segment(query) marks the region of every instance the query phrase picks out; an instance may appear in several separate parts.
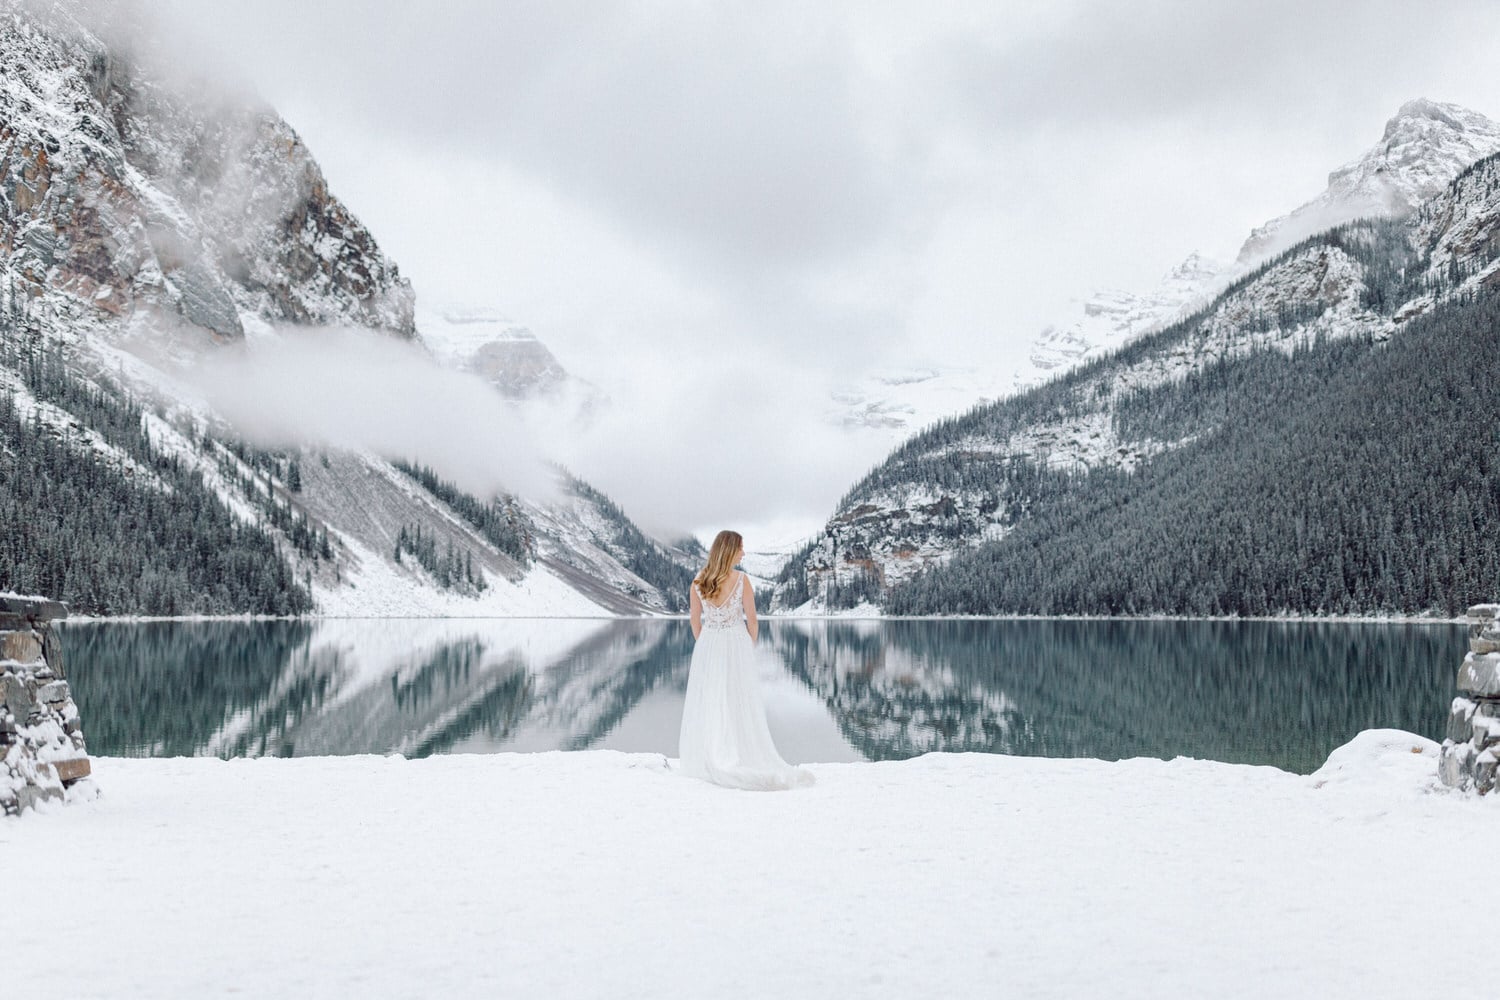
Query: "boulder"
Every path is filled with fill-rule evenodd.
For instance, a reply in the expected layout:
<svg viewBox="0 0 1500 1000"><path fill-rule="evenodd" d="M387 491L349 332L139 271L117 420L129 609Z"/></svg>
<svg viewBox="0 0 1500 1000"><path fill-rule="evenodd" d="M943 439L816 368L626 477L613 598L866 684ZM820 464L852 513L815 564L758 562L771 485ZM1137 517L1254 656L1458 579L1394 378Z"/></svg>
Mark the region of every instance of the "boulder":
<svg viewBox="0 0 1500 1000"><path fill-rule="evenodd" d="M0 703L18 722L26 720L30 714L34 704L33 686L28 679L14 673L0 674Z"/></svg>
<svg viewBox="0 0 1500 1000"><path fill-rule="evenodd" d="M1476 706L1474 702L1468 699L1460 697L1454 699L1450 711L1447 729L1445 735L1446 740L1456 744L1466 742L1471 738L1472 730L1472 721Z"/></svg>
<svg viewBox="0 0 1500 1000"><path fill-rule="evenodd" d="M1458 690L1466 694L1484 697L1500 697L1500 653L1475 654L1471 652L1465 658L1458 673L1457 682Z"/></svg>
<svg viewBox="0 0 1500 1000"><path fill-rule="evenodd" d="M33 664L42 660L42 644L38 636L28 628L23 631L14 631L0 632L0 659L26 664Z"/></svg>

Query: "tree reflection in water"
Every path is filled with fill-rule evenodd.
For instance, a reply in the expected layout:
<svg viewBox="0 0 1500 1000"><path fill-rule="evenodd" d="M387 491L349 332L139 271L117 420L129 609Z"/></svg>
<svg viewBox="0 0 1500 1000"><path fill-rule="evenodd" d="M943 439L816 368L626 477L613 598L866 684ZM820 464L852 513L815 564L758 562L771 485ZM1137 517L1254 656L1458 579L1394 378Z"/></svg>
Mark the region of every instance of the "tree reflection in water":
<svg viewBox="0 0 1500 1000"><path fill-rule="evenodd" d="M241 622L61 623L58 631L64 650L74 699L78 705L91 753L139 756L175 756L196 754L223 726L226 719L263 703L295 654L306 651L315 625L301 621ZM290 698L295 709L318 703L325 693L314 672Z"/></svg>
<svg viewBox="0 0 1500 1000"><path fill-rule="evenodd" d="M1390 727L1439 736L1467 635L1461 626L1137 621L771 621L764 625L763 640L796 678L827 706L845 739L868 759L902 758L933 750L1106 758L1183 755L1309 771L1361 729ZM692 648L691 633L683 620L550 621L64 623L60 633L91 750L96 754L228 756L398 752L415 757L454 750L585 749L602 741L654 691L680 701ZM663 733L661 746L675 747L675 732Z"/></svg>
<svg viewBox="0 0 1500 1000"><path fill-rule="evenodd" d="M1398 728L1440 738L1467 634L1461 626L1192 621L951 621L778 622L769 634L791 671L825 698L850 743L873 760L937 750L1103 758L1192 756L1233 762L1268 764L1304 773L1318 768L1329 752L1365 728Z"/></svg>
<svg viewBox="0 0 1500 1000"><path fill-rule="evenodd" d="M421 756L458 749L502 750L521 733L540 731L548 749L583 749L601 741L649 692L684 680L691 639L685 622L641 621L429 623L424 630L387 623L221 622L75 623L62 631L74 686L93 753L162 756L202 754L232 756L388 753Z"/></svg>

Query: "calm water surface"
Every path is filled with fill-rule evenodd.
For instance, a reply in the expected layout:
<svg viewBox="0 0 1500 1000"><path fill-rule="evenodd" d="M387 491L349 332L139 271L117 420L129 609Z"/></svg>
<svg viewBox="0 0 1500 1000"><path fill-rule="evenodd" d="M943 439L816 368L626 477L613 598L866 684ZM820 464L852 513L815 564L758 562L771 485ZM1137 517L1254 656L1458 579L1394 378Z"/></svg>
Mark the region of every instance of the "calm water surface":
<svg viewBox="0 0 1500 1000"><path fill-rule="evenodd" d="M1463 626L1129 621L772 621L763 622L759 664L772 729L785 755L795 762L903 758L930 751L974 751L1057 757L1187 756L1310 771L1359 730L1388 726L1440 738L1467 634ZM684 621L512 620L343 620L306 622L64 623L60 628L68 671L92 753L104 755L280 755L477 752L607 748L674 755L692 638Z"/></svg>

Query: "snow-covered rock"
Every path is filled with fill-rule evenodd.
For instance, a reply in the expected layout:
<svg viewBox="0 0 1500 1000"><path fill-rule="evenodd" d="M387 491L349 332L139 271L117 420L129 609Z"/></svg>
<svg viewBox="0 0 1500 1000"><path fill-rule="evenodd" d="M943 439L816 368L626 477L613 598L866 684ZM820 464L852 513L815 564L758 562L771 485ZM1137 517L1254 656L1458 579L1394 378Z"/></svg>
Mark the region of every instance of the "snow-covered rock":
<svg viewBox="0 0 1500 1000"><path fill-rule="evenodd" d="M1405 794L1429 793L1438 789L1439 743L1419 735L1395 729L1376 729L1361 732L1352 740L1332 752L1323 766L1308 777L1314 788L1349 787L1370 790L1390 789Z"/></svg>
<svg viewBox="0 0 1500 1000"><path fill-rule="evenodd" d="M86 798L93 788L83 781L91 771L79 714L64 674L60 647L51 629L51 620L67 617L67 608L46 599L7 596L0 600L0 817L17 814L46 802Z"/></svg>
<svg viewBox="0 0 1500 1000"><path fill-rule="evenodd" d="M1404 216L1438 193L1474 162L1500 151L1500 125L1477 112L1458 105L1417 98L1404 104L1387 123L1379 142L1360 157L1330 173L1326 190L1313 200L1255 229L1242 247L1235 264L1241 272L1318 232L1357 218Z"/></svg>
<svg viewBox="0 0 1500 1000"><path fill-rule="evenodd" d="M252 98L165 84L140 62L107 45L86 27L72 4L13 5L0 15L0 185L7 193L0 229L0 314L29 329L174 327L195 336L235 341L244 335L242 315L304 323L349 323L409 338L414 333L411 288L364 228L330 191L317 164L296 133L271 109Z"/></svg>

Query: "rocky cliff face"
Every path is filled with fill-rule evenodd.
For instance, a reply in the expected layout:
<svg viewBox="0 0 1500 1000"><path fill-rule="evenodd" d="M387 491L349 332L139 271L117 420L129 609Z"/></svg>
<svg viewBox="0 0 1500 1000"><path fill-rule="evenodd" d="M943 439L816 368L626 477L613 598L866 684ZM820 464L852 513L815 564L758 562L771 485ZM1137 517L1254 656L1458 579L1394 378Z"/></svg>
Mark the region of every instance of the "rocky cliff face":
<svg viewBox="0 0 1500 1000"><path fill-rule="evenodd" d="M171 324L221 341L241 338L246 314L274 322L356 325L410 338L414 333L412 290L369 233L331 193L318 166L294 130L270 109L227 96L166 86L131 57L105 45L62 5L10 9L0 15L0 224L0 314L36 329L82 324L96 329Z"/></svg>

